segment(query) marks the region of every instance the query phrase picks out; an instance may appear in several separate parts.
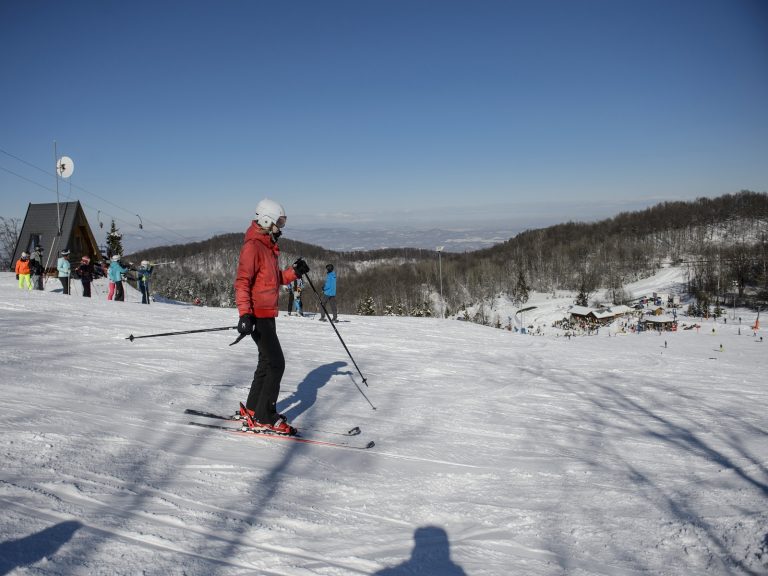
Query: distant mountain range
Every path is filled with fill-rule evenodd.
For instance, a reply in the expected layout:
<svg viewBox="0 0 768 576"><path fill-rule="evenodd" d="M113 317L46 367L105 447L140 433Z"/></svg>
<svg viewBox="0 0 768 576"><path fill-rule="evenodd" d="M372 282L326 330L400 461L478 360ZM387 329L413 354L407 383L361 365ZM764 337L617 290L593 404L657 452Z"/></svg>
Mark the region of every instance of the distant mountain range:
<svg viewBox="0 0 768 576"><path fill-rule="evenodd" d="M385 227L380 226L368 228L343 226L310 228L290 227L286 229L285 237L294 240L311 244L335 251L365 251L396 248L415 248L434 250L439 246L443 246L446 252L460 253L482 249L505 242L523 229L512 226L484 229L480 226L471 228L449 228L412 225L408 227ZM123 245L127 251L131 253L143 251L158 246L158 240L153 237L143 237L141 233L126 231L123 236ZM234 230L220 230L209 237L232 233L243 234L245 227L242 231ZM184 234L194 236L191 231Z"/></svg>
<svg viewBox="0 0 768 576"><path fill-rule="evenodd" d="M446 252L466 252L490 247L508 240L520 231L510 227L487 230L478 227L469 229L451 229L431 228L427 229L407 228L370 228L366 229L336 228L292 229L286 231L287 238L319 246L336 251L365 251L405 247L433 250L442 245Z"/></svg>

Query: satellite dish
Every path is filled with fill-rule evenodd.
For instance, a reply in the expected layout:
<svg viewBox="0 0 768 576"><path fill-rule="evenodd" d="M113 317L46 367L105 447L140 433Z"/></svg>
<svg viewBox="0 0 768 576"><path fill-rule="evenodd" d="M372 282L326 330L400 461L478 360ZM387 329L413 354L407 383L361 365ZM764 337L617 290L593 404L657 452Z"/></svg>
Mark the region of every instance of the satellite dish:
<svg viewBox="0 0 768 576"><path fill-rule="evenodd" d="M56 168L58 173L61 178L67 178L71 176L74 170L74 165L72 159L66 156L62 156L57 162Z"/></svg>

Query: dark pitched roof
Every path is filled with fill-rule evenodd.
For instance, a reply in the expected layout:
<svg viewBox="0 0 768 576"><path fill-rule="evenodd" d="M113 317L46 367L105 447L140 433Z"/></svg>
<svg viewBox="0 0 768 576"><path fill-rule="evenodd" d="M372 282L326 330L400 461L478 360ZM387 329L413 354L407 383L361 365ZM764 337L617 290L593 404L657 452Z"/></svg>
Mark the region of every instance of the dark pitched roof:
<svg viewBox="0 0 768 576"><path fill-rule="evenodd" d="M38 245L44 248L44 262L47 268L55 267L57 256L62 249L69 249L72 253L72 258L79 258L86 254L93 258L99 256L98 245L79 201L60 203L30 204L29 205L13 256L12 265L18 259L23 251L31 252Z"/></svg>

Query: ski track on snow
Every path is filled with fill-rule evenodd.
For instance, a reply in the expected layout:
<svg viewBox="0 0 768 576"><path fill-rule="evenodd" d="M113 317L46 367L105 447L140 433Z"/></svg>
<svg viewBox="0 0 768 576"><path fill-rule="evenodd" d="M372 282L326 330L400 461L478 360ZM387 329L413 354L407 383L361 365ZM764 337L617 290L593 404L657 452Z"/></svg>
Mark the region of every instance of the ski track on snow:
<svg viewBox="0 0 768 576"><path fill-rule="evenodd" d="M358 424L377 447L361 453L277 443L195 429L187 425L186 406L227 413L247 394L255 363L255 346L245 341L232 348L230 332L128 341L124 337L234 323L234 310L114 302L16 290L12 274L0 274L0 323L3 420L0 424L0 507L0 544L11 547L59 523L74 522L81 526L42 558L16 570L55 574L132 574L141 571L197 575L245 573L326 576L370 573L420 558L413 555L417 529L432 526L444 529L447 540L431 540L422 553L448 557L468 574L713 576L768 573L768 482L766 356L762 343L732 324L703 323L701 332L586 337L524 336L453 320L355 317L338 327L370 385L365 388L329 325L306 319L279 317L278 328L287 361L280 400L296 424L342 430ZM546 332L565 304L548 296L536 302ZM355 388L357 382L377 407L374 412ZM662 277L673 283L679 277L666 270ZM56 346L38 345L54 336Z"/></svg>

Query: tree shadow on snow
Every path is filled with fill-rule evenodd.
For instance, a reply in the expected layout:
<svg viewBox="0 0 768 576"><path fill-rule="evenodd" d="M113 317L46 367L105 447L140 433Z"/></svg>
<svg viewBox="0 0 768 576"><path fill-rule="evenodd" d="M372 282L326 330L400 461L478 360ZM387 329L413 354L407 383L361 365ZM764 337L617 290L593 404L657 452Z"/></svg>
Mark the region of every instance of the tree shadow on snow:
<svg viewBox="0 0 768 576"><path fill-rule="evenodd" d="M626 475L626 479L649 504L667 511L675 521L701 535L702 549L712 548L725 569L754 576L765 573L762 569L768 556L768 534L760 543L750 542L745 552L734 545L733 536L722 533L722 528L699 510L700 502L687 491L656 479L657 474L644 461L636 462L632 454L611 443L614 437L630 436L657 446L669 457L676 454L700 466L713 466L741 481L740 490L751 488L764 499L768 497L768 467L740 441L742 435L760 436L765 432L755 425L740 419L738 414L723 413L718 405L708 406L705 398L689 395L663 383L643 382L642 387L634 380L624 380L612 372L606 376L595 374L587 387L582 384L563 385L577 399L571 404L575 421L592 424L591 446L584 446L584 453L597 455L589 463L598 468L609 462L620 465ZM733 515L756 513L765 504L756 501L754 510L733 509ZM719 482L704 475L694 480L702 487L712 481L716 487ZM697 405L695 412L669 408L687 405ZM574 371L568 381L578 383L580 375ZM724 425L728 418L735 420L733 427ZM720 422L720 427L711 427L710 422ZM730 516L731 512L725 509L723 516Z"/></svg>
<svg viewBox="0 0 768 576"><path fill-rule="evenodd" d="M40 532L15 540L0 543L0 576L7 574L17 568L28 566L45 558L53 555L65 544L70 540L76 531L82 527L82 523L75 521L67 521L45 529Z"/></svg>
<svg viewBox="0 0 768 576"><path fill-rule="evenodd" d="M322 365L308 373L304 379L298 386L295 392L279 401L277 407L277 411L284 414L289 422L294 420L313 406L317 399L318 391L330 381L333 376L347 374L351 373L348 371L340 371L341 367L346 366L346 362L337 361L332 363Z"/></svg>
<svg viewBox="0 0 768 576"><path fill-rule="evenodd" d="M414 546L410 558L398 565L375 572L372 576L407 576L417 574L427 576L466 576L465 570L450 559L450 545L447 533L444 529L436 526L426 526L417 528L414 533Z"/></svg>

